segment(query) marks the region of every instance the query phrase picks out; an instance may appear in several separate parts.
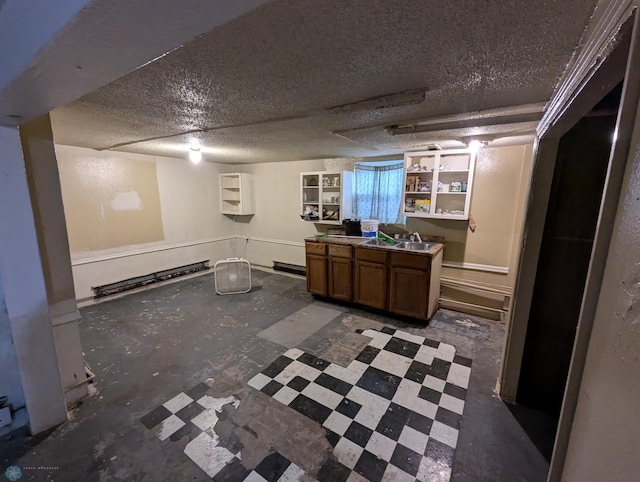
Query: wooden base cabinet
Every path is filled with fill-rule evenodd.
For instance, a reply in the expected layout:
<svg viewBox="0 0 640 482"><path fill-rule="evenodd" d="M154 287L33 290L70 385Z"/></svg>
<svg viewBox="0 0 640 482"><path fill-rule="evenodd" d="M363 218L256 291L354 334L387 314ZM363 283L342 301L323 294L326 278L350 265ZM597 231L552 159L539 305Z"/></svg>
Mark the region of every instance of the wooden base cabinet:
<svg viewBox="0 0 640 482"><path fill-rule="evenodd" d="M328 293L327 284L327 262L326 251L327 245L323 243L314 243L306 242L306 269L307 291L313 294L326 297Z"/></svg>
<svg viewBox="0 0 640 482"><path fill-rule="evenodd" d="M378 309L387 309L387 295L388 291L387 284L388 273L387 264L388 252L379 250L373 250L362 248L355 248L355 270L354 275L355 285L354 302L363 305Z"/></svg>
<svg viewBox="0 0 640 482"><path fill-rule="evenodd" d="M353 246L332 245L328 244L328 297L344 301L352 301L353 285L352 279L353 267Z"/></svg>

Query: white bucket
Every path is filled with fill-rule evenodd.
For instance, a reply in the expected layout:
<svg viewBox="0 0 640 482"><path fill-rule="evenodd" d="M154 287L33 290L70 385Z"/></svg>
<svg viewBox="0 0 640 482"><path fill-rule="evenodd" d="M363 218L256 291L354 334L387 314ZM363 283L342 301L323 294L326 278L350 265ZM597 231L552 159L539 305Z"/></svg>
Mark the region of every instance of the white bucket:
<svg viewBox="0 0 640 482"><path fill-rule="evenodd" d="M373 238L377 237L378 227L378 220L374 219L361 220L361 231L363 237L368 237Z"/></svg>

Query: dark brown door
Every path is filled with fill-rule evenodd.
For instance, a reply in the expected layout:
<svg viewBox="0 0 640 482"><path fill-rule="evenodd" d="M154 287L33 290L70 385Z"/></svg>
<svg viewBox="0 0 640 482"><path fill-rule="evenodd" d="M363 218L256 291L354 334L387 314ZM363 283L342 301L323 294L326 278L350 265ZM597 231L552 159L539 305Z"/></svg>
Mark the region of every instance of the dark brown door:
<svg viewBox="0 0 640 482"><path fill-rule="evenodd" d="M354 301L360 304L380 309L386 309L387 305L387 268L386 264L357 259L355 269L355 292Z"/></svg>
<svg viewBox="0 0 640 482"><path fill-rule="evenodd" d="M345 301L352 301L352 266L353 264L351 258L333 257L329 256L329 273L329 297Z"/></svg>
<svg viewBox="0 0 640 482"><path fill-rule="evenodd" d="M327 296L327 266L326 268L327 259L325 256L313 255L306 255L306 264L307 292L321 296Z"/></svg>
<svg viewBox="0 0 640 482"><path fill-rule="evenodd" d="M429 282L429 271L404 267L392 266L390 270L390 296L389 311L398 314L418 318L425 319L429 316L427 312L428 304Z"/></svg>

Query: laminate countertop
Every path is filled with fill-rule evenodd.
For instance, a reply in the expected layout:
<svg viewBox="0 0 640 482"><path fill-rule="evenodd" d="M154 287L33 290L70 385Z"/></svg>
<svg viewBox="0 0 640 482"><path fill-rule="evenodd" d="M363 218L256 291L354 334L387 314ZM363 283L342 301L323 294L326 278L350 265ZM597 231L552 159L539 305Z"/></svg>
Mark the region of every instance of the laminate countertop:
<svg viewBox="0 0 640 482"><path fill-rule="evenodd" d="M324 243L346 245L356 246L368 249L381 250L407 253L430 256L434 256L444 249L444 243L436 242L428 242L433 245L429 250L420 249L414 249L400 248L388 246L379 246L363 244L367 241L376 238L371 238L356 236L330 236L317 236L305 238L305 242Z"/></svg>

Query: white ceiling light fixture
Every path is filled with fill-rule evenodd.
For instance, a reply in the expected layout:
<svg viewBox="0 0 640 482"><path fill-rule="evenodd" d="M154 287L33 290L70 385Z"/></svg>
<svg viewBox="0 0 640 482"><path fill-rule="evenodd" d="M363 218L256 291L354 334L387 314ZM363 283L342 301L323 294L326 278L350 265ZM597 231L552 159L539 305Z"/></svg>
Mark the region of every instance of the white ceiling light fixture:
<svg viewBox="0 0 640 482"><path fill-rule="evenodd" d="M192 163L197 164L202 160L202 153L199 147L191 147L189 153L189 158Z"/></svg>
<svg viewBox="0 0 640 482"><path fill-rule="evenodd" d="M483 147L487 146L488 142L486 141L482 141L475 139L476 140L472 140L468 143L468 147L473 151L471 152L478 152L478 150L482 147Z"/></svg>

